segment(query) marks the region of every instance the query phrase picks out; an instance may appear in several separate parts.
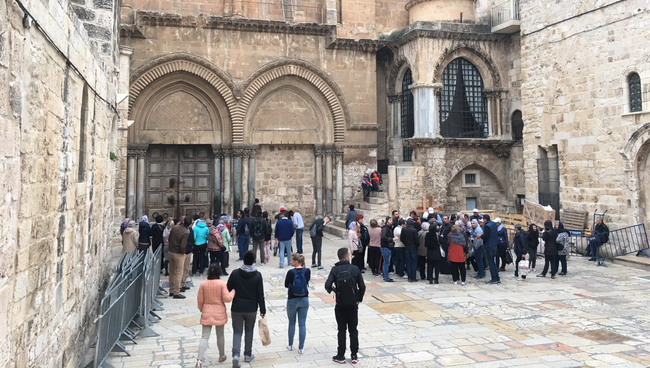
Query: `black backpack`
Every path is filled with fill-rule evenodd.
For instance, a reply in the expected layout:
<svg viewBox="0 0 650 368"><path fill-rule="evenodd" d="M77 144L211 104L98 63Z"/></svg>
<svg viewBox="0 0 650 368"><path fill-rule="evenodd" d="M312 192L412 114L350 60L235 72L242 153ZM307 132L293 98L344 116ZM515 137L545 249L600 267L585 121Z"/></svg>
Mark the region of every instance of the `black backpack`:
<svg viewBox="0 0 650 368"><path fill-rule="evenodd" d="M253 221L252 228L252 238L256 240L264 240L266 233L266 229L263 223L264 221L257 218L256 217Z"/></svg>
<svg viewBox="0 0 650 368"><path fill-rule="evenodd" d="M361 244L365 247L369 245L370 241L370 238L368 230L366 226L362 224L358 224L360 225L360 240Z"/></svg>
<svg viewBox="0 0 650 368"><path fill-rule="evenodd" d="M337 300L337 304L342 305L356 305L358 301L356 282L355 278L351 273L353 265L349 265L347 268L337 273L335 279Z"/></svg>

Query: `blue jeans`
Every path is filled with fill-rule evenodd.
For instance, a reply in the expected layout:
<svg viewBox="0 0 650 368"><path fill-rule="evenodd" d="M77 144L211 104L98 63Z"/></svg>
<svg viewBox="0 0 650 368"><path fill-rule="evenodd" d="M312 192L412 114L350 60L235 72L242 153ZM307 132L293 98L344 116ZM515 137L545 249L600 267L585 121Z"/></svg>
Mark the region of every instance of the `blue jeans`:
<svg viewBox="0 0 650 368"><path fill-rule="evenodd" d="M477 263L478 271L478 277L485 277L485 269L484 260L485 246L481 246L480 248L476 249L475 250L475 258Z"/></svg>
<svg viewBox="0 0 650 368"><path fill-rule="evenodd" d="M491 281L498 281L500 280L496 263L497 251L497 246L486 246L484 245L487 256L487 260L491 275Z"/></svg>
<svg viewBox="0 0 650 368"><path fill-rule="evenodd" d="M391 260L391 249L382 247L381 249L380 247L382 258L383 258L382 263L382 274L384 281L388 281L390 278L388 272L389 267Z"/></svg>
<svg viewBox="0 0 650 368"><path fill-rule="evenodd" d="M396 247L395 250L395 257L394 261L395 267L395 272L398 276L403 277L404 275L405 262L406 257L405 252L405 248L403 247Z"/></svg>
<svg viewBox="0 0 650 368"><path fill-rule="evenodd" d="M417 280L417 250L405 250L406 260L407 274L409 279L412 280Z"/></svg>
<svg viewBox="0 0 650 368"><path fill-rule="evenodd" d="M249 250L249 247L250 237L245 235L239 235L237 240L239 253L239 260L243 260L244 253Z"/></svg>
<svg viewBox="0 0 650 368"><path fill-rule="evenodd" d="M295 331L296 316L298 317L299 333L299 349L303 349L306 337L306 322L309 306L309 297L300 297L298 298L292 298L287 300L287 315L289 320L288 339L288 345L293 346Z"/></svg>
<svg viewBox="0 0 650 368"><path fill-rule="evenodd" d="M304 229L296 229L295 232L296 240L297 252L300 254L304 253L303 252L303 233Z"/></svg>
<svg viewBox="0 0 650 368"><path fill-rule="evenodd" d="M292 262L291 261L292 252L291 247L291 239L283 241L279 241L279 251L280 263L280 267L284 267L284 260L285 248L286 250L288 263Z"/></svg>

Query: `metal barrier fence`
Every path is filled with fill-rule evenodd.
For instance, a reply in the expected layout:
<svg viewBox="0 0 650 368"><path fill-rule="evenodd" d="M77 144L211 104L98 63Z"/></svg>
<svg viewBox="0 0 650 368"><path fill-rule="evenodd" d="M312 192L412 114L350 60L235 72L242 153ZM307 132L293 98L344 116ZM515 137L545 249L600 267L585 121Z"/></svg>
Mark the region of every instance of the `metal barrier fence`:
<svg viewBox="0 0 650 368"><path fill-rule="evenodd" d="M154 308L161 308L161 303L155 299L159 289L162 251L161 246L153 254L151 250L139 253L135 251L123 254L115 267L116 273L108 286L104 296L101 300L93 367L104 366L106 358L111 351L120 351L130 356L121 340L127 339L135 343L136 336L156 336L158 335L147 327L152 323L151 316L161 318L152 312Z"/></svg>

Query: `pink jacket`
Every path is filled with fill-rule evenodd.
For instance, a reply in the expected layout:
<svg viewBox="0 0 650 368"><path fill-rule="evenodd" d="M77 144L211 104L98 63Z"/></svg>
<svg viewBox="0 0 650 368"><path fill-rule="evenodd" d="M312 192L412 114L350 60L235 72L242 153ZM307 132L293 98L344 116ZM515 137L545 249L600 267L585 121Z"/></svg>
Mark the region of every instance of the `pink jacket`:
<svg viewBox="0 0 650 368"><path fill-rule="evenodd" d="M198 309L202 312L200 323L205 326L218 326L225 325L228 320L226 307L225 303L233 301L235 290L229 292L225 282L219 279L215 279L213 280L206 280L201 283L198 294L197 300L198 304Z"/></svg>

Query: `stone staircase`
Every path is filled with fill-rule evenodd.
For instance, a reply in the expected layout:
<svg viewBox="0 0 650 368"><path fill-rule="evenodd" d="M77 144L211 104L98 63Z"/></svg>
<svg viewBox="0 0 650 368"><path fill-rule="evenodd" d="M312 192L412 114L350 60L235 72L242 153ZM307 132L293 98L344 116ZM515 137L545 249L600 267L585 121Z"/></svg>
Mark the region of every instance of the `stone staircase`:
<svg viewBox="0 0 650 368"><path fill-rule="evenodd" d="M354 204L356 212L364 215L364 224L368 225L371 219L375 219L379 221L390 215L390 210L388 206L387 179L384 177L384 184L382 188L383 192L371 192L369 199L369 203L365 204L361 202L357 203L347 203L350 204ZM345 221L348 206L346 204L346 213L335 217L329 225L325 227L325 231L330 234L344 238L347 238L347 230L345 226Z"/></svg>

